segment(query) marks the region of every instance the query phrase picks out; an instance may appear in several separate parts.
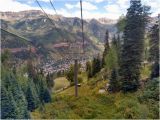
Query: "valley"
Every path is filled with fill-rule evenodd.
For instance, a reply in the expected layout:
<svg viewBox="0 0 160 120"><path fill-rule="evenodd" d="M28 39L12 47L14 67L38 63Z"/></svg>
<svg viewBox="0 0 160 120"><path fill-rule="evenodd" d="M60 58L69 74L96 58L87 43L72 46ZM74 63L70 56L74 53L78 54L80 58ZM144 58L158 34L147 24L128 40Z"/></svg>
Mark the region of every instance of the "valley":
<svg viewBox="0 0 160 120"><path fill-rule="evenodd" d="M115 1L111 0L79 0L75 1L43 0L0 0L0 22L1 58L1 107L0 118L3 119L89 119L160 119L160 107L159 105L160 99L159 82L160 84L159 61L160 21L159 6L160 2L156 0L119 0Z"/></svg>

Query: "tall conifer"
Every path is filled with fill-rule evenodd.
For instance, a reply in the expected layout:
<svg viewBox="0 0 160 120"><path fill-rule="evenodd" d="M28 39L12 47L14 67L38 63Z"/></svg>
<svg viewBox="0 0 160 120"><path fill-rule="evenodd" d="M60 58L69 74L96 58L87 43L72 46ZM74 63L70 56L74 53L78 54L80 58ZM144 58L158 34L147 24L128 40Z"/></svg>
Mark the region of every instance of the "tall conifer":
<svg viewBox="0 0 160 120"><path fill-rule="evenodd" d="M103 53L102 64L103 68L105 63L105 58L108 52L110 47L109 44L109 32L110 31L106 30L105 39L105 43L104 48L105 48Z"/></svg>
<svg viewBox="0 0 160 120"><path fill-rule="evenodd" d="M152 63L153 61L152 69L151 78L158 77L159 75L159 28L158 24L154 24L156 25L153 25L151 29L150 33L149 37L150 35L150 40L149 44L150 42L150 47L149 52L150 54L149 59Z"/></svg>
<svg viewBox="0 0 160 120"><path fill-rule="evenodd" d="M141 0L131 0L130 3L130 7L128 10L126 17L126 25L124 31L124 41L121 59L120 71L121 79L121 87L124 92L130 91L134 91L138 89L139 84L140 70L142 60L142 56L144 44L145 24L146 26L147 21L147 17L149 9L146 8L141 5Z"/></svg>

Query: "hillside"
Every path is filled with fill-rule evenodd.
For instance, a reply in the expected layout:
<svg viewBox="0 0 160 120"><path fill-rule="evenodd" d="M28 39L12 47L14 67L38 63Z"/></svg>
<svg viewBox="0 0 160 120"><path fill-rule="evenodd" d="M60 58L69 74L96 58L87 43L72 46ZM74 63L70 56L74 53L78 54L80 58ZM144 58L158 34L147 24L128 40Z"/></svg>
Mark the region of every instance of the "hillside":
<svg viewBox="0 0 160 120"><path fill-rule="evenodd" d="M39 108L32 112L32 118L35 119L41 119L39 118L48 119L92 119L106 119L104 118L111 119L144 119L158 117L156 111L158 112L158 107L155 106L158 105L158 101L155 100L157 99L152 98L152 94L145 93L150 90L150 93L153 93L158 94L157 87L158 79L153 81L148 81L148 82L145 88L141 89L134 93L129 93L125 94L121 92L115 93L110 93L106 91L102 92L99 92L103 90L104 90L106 82L107 84L109 80L100 80L99 82L95 82L100 78L99 74L97 77L90 79L86 82L82 83L80 87L78 88L79 90L79 96L77 97L74 96L74 86L70 87L67 89L61 92L57 93L53 93L52 102L53 103L46 104L45 103L44 108ZM86 81L86 76L87 75L83 74L83 80ZM101 74L103 73L98 73Z"/></svg>
<svg viewBox="0 0 160 120"><path fill-rule="evenodd" d="M68 18L61 16L54 15L50 15L50 17L55 25L55 26L47 19L41 11L33 10L29 11L15 12L0 12L0 13L2 28L10 32L15 33L24 37L30 40L35 48L39 45L43 46L46 50L43 51L45 51L50 50L53 57L57 56L54 54L65 54L64 51L68 50L72 52L76 52L72 48L68 47L70 43L74 43L80 46L81 46L82 42L81 29L81 20L78 18ZM99 21L94 19L88 20L90 21L84 20L85 45L86 56L90 55L91 56L97 55L99 53L103 50L103 43L106 29L110 29L109 30L112 36L112 33L116 32L115 22L110 21L109 19L108 21L103 19ZM13 37L7 38L6 34L2 34L2 48L10 48L12 42L13 40L16 45L15 39L17 39L18 38ZM15 47L17 48L24 47L19 44L20 45ZM67 45L60 44L63 43Z"/></svg>
<svg viewBox="0 0 160 120"><path fill-rule="evenodd" d="M1 56L1 115L0 119L91 119L160 119L160 112L159 105L160 99L159 84L160 80L159 65L159 41L160 15L157 6L160 3L155 0L151 1L137 0L119 0L115 1L99 0L60 1L46 0L37 0L33 1L29 0L8 0L4 1L0 0L1 5L0 10L5 12L0 12ZM57 14L50 14L54 12ZM42 11L38 10L39 7ZM51 6L53 9L51 12Z"/></svg>

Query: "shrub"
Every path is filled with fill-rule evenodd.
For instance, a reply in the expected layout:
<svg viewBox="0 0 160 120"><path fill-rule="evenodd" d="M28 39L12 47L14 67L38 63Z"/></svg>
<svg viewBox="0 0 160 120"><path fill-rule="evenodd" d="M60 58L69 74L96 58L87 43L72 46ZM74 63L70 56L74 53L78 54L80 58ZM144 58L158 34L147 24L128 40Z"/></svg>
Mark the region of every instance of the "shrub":
<svg viewBox="0 0 160 120"><path fill-rule="evenodd" d="M139 96L140 101L145 101L143 100L148 101L150 99L152 99L156 101L159 101L159 79L157 78L150 80L147 84L145 88L145 89L140 97Z"/></svg>
<svg viewBox="0 0 160 120"><path fill-rule="evenodd" d="M159 117L159 80L158 78L154 78L156 79L149 80L144 90L140 96L138 97L140 102L143 103L144 103L148 106L149 110L149 118L151 118L158 119Z"/></svg>
<svg viewBox="0 0 160 120"><path fill-rule="evenodd" d="M78 83L82 83L83 82L83 78L80 76L78 76Z"/></svg>
<svg viewBox="0 0 160 120"><path fill-rule="evenodd" d="M148 110L145 105L141 105L138 101L139 100L133 99L129 98L131 99L124 99L120 100L117 106L117 114L118 112L117 116L114 117L118 118L133 119L143 119L147 118L148 114Z"/></svg>
<svg viewBox="0 0 160 120"><path fill-rule="evenodd" d="M71 64L70 68L66 74L67 79L72 83L74 82L74 66L72 65Z"/></svg>

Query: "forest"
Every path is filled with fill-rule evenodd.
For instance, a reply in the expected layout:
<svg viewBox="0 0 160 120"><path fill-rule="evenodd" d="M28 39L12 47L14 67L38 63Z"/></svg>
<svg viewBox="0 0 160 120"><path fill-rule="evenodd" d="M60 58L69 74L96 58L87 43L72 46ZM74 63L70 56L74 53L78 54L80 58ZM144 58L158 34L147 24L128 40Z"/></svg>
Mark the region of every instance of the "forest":
<svg viewBox="0 0 160 120"><path fill-rule="evenodd" d="M111 33L107 28L105 31L104 48L103 52L94 56L85 63L85 69L82 69L81 63L78 63L77 69L78 75L77 74L78 83L75 83L75 68L74 64L71 64L68 70L61 72L45 73L42 68L37 67L37 60L31 51L27 54L28 58L25 62L17 67L12 54L8 49L4 50L1 55L1 119L159 119L159 55L160 15L154 24L151 24L150 9L152 8L149 6L142 5L141 0L130 0L130 5L127 10L127 14L121 16L116 24L118 30L111 39ZM76 84L78 87L77 95L75 97L75 88Z"/></svg>

